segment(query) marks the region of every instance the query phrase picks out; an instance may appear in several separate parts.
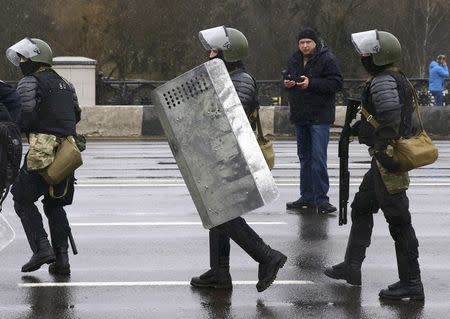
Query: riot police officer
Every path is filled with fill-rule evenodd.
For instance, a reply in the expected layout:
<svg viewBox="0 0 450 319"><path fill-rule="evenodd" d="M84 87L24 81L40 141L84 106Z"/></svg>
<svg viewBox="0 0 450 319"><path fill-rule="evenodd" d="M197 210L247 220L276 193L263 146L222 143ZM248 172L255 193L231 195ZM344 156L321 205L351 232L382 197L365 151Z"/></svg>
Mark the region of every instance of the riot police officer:
<svg viewBox="0 0 450 319"><path fill-rule="evenodd" d="M343 279L353 285L361 285L361 266L365 256L366 249L370 244L373 225L373 214L381 209L389 226L390 233L394 241L400 281L395 283L380 291L379 296L383 299L399 299L424 300L424 294L418 259L418 243L412 223L406 191L409 185L408 173L399 173L399 163L393 159L391 141L412 135L414 130L412 123L413 103L413 89L404 74L393 64L401 59L401 46L396 37L388 32L373 30L352 34L352 41L361 58L362 64L371 77L367 82L362 95L363 118L360 123L359 134L359 142L368 145L372 159L370 169L365 175L352 204L352 223L344 261L325 270L326 275L335 279Z"/></svg>
<svg viewBox="0 0 450 319"><path fill-rule="evenodd" d="M52 50L46 42L35 38L24 38L6 50L7 57L14 65L19 66L24 77L19 81L17 89L22 101L20 127L25 134L36 133L50 134L57 137L76 136L76 124L80 119L81 112L74 87L51 68L53 59ZM49 185L37 171L28 170L26 159L20 170L18 178L14 184L12 190L15 211L20 218L26 235L33 254L31 258L22 268L22 272L29 272L37 270L45 263L50 264L49 272L58 275L70 275L70 266L68 256L68 236L70 232L70 228L65 211L63 207L72 203L74 188L74 179L73 174L59 184L53 187L60 196L50 196ZM43 195L42 199L44 212L48 219L52 246L49 242L47 234L44 229L41 214L34 203Z"/></svg>
<svg viewBox="0 0 450 319"><path fill-rule="evenodd" d="M229 270L230 238L234 241L250 256L259 263L257 288L258 292L262 292L270 286L275 279L279 269L283 267L287 259L285 255L267 245L241 216L232 220L210 229L209 236L210 258L210 270L199 276L192 278L191 285L196 287L213 288L232 288L232 281ZM243 33L233 28L223 26L201 31L198 35L205 49L210 50L209 59L219 58L223 60L246 113L248 117L259 107L257 96L257 88L255 80L246 70L242 61L248 54L248 42Z"/></svg>

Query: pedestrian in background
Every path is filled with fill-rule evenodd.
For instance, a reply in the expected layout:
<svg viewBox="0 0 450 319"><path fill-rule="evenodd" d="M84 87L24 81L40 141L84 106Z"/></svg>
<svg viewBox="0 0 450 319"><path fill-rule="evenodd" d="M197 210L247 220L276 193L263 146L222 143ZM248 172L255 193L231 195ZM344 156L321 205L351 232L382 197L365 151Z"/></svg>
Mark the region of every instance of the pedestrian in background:
<svg viewBox="0 0 450 319"><path fill-rule="evenodd" d="M53 60L53 54L49 45L40 39L32 38L25 38L9 48L6 52L8 59L15 65L19 67L24 77L19 81L17 88L22 104L19 124L22 132L26 134L28 139L33 134L52 135L54 139L76 135L76 124L80 119L81 112L73 85L58 75L51 67ZM31 272L37 270L44 264L50 264L49 273L57 275L70 275L70 267L68 255L68 239L70 228L64 207L72 203L74 191L74 178L73 173L59 184L53 186L56 196L51 196L50 191L50 186L38 171L29 169L28 164L28 152L12 189L15 210L21 221L31 249L33 254L30 260L22 266L22 272ZM43 210L48 219L52 245L50 245L47 234L44 228L41 215L35 203L43 195Z"/></svg>
<svg viewBox="0 0 450 319"><path fill-rule="evenodd" d="M443 92L445 88L444 83L445 85L445 79L449 77L449 73L446 61L445 55L440 54L436 60L431 62L429 68L429 92L433 95L435 102L435 106L443 106Z"/></svg>
<svg viewBox="0 0 450 319"><path fill-rule="evenodd" d="M329 185L329 179L327 169L327 149L329 140L330 126L335 121L335 95L342 87L343 81L336 57L320 40L314 29L306 28L299 33L297 40L298 48L288 61L286 70L284 74L284 86L288 89L290 109L290 120L295 126L297 141L297 151L300 162L300 198L293 202L288 202L286 206L289 209L299 209L313 207L317 207L319 213L331 213L336 211L336 207L330 204L328 195Z"/></svg>

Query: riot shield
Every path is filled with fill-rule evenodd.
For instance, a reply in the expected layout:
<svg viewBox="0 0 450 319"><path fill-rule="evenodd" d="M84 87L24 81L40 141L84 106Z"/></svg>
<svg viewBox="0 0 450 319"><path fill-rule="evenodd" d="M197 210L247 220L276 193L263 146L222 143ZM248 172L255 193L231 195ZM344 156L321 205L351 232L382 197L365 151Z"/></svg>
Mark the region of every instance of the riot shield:
<svg viewBox="0 0 450 319"><path fill-rule="evenodd" d="M258 144L224 63L219 59L213 59L191 70L155 89L152 93L152 98L173 154L205 228L214 227L274 201L278 196L278 190Z"/></svg>
<svg viewBox="0 0 450 319"><path fill-rule="evenodd" d="M1 251L13 241L15 237L15 235L14 231L4 216L0 212L0 251Z"/></svg>

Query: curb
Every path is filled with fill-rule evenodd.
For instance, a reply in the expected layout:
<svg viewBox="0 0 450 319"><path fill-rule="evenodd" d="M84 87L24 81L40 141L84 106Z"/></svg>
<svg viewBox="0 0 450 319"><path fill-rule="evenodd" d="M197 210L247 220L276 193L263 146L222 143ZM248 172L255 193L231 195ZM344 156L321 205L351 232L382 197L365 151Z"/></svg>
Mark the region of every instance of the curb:
<svg viewBox="0 0 450 319"><path fill-rule="evenodd" d="M81 133L93 138L147 138L151 137L160 138L164 133L153 105L126 105L110 106L99 105L82 107L82 114L80 123L77 126L77 130ZM295 137L295 128L289 120L289 106L267 106L260 109L260 116L264 134L276 137ZM450 107L421 107L420 112L427 132L433 137L444 139L450 139ZM336 106L336 120L332 129L332 136L339 132L344 123L346 106Z"/></svg>

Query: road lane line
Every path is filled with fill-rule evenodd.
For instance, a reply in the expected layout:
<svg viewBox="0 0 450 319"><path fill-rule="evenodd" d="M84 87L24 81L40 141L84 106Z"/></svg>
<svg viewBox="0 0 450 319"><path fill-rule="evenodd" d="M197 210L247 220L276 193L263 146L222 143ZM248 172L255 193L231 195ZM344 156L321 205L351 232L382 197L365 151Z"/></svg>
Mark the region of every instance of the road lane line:
<svg viewBox="0 0 450 319"><path fill-rule="evenodd" d="M144 184L122 184L119 183L115 184L78 184L74 187L83 188L111 188L116 187L114 188L129 187L186 187L185 183L169 184L163 184L165 183L157 184L149 184L151 183ZM441 182L437 183L427 182L414 182L409 184L412 186L432 186L430 187L439 186L446 186L446 187L450 186L450 182ZM292 183L275 183L279 186L299 186L299 183L294 182ZM329 186L339 186L339 182L332 182ZM350 183L350 186L359 186L360 182L358 183Z"/></svg>
<svg viewBox="0 0 450 319"><path fill-rule="evenodd" d="M111 223L104 222L99 223L70 223L70 226L88 227L103 226L200 226L203 224L200 222L109 222ZM246 222L250 225L287 225L287 222Z"/></svg>
<svg viewBox="0 0 450 319"><path fill-rule="evenodd" d="M143 281L141 282L52 282L30 283L18 283L18 286L22 288L33 288L56 287L121 287L144 286L190 286L190 281ZM282 280L280 281L276 281L272 284L277 285L302 285L315 284L311 281L297 280ZM233 285L255 285L258 281L233 281Z"/></svg>

